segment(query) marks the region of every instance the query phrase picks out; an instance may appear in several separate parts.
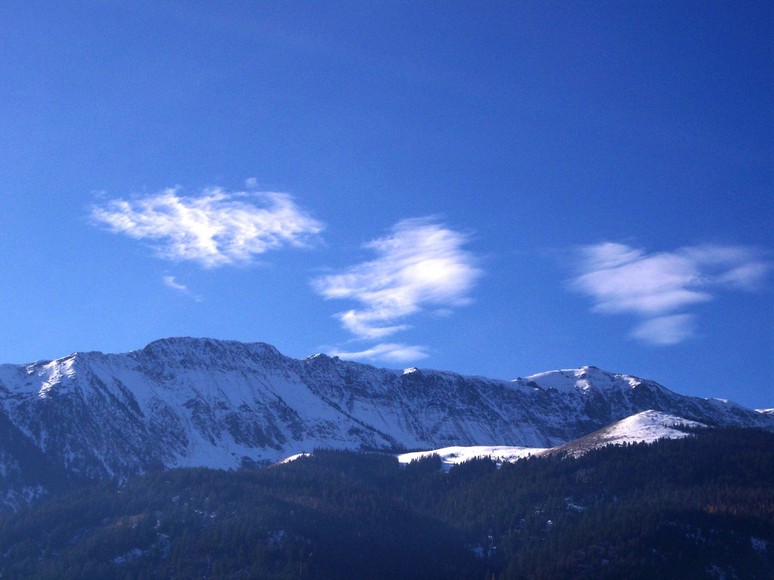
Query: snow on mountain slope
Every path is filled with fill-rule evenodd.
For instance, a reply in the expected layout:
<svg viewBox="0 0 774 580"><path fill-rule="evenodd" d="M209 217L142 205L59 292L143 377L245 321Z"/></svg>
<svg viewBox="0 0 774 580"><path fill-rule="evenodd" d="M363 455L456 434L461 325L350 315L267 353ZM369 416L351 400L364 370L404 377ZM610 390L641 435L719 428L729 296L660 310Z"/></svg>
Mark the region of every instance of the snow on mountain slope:
<svg viewBox="0 0 774 580"><path fill-rule="evenodd" d="M628 443L642 442L649 443L665 438L682 438L690 435L684 428L691 428L708 427L704 424L652 410L648 410L621 420L597 432L597 437L601 442Z"/></svg>
<svg viewBox="0 0 774 580"><path fill-rule="evenodd" d="M544 448L493 446L448 447L440 449L399 454L398 459L400 463L406 463L433 455L439 456L446 472L454 465L477 458L488 457L500 463L516 461L525 457L544 455L550 453L570 454L574 456L581 455L593 449L606 446L627 443L652 443L661 439L673 439L691 436L686 428L708 427L704 424L656 411L648 410L623 419L586 436L552 448Z"/></svg>
<svg viewBox="0 0 774 580"><path fill-rule="evenodd" d="M651 443L661 439L677 439L690 436L688 429L707 428L706 424L653 410L648 410L623 419L592 433L557 447L552 451L576 456L587 452L592 449L614 444L635 443Z"/></svg>
<svg viewBox="0 0 774 580"><path fill-rule="evenodd" d="M593 366L585 366L578 369L552 371L536 374L516 381L550 392L560 393L583 403L583 411L601 420L604 416L611 422L626 416L650 409L674 414L678 416L711 424L731 426L757 426L771 429L771 423L766 420L759 422L750 414L755 412L728 400L691 397L682 396L653 381L627 375L610 373Z"/></svg>
<svg viewBox="0 0 774 580"><path fill-rule="evenodd" d="M725 402L681 396L653 382L585 367L570 371L555 371L509 382L422 369L390 370L319 355L300 360L288 358L268 344L186 338L158 339L142 349L122 354L76 353L60 359L24 365L0 365L0 425L10 436L0 438L0 461L12 475L6 478L0 468L0 494L42 481L40 473L64 473L86 479L124 478L152 469L185 466L232 468L251 462L269 462L322 447L387 450L444 448L454 446L555 447L638 412L652 409L708 424L774 428L774 417ZM48 466L42 471L34 466L43 462ZM22 457L40 457L31 463Z"/></svg>
<svg viewBox="0 0 774 580"><path fill-rule="evenodd" d="M524 447L502 446L453 446L439 449L398 454L399 463L406 464L416 460L435 455L439 455L444 470L448 471L452 466L474 459L488 457L499 463L512 462L523 458L545 454L551 449Z"/></svg>
<svg viewBox="0 0 774 580"><path fill-rule="evenodd" d="M575 391L586 392L593 390L603 391L624 390L634 388L643 382L639 379L626 375L607 373L594 366L585 366L578 369L569 369L539 373L526 378L526 381L535 383L541 387L547 389L552 388L565 393L570 393Z"/></svg>

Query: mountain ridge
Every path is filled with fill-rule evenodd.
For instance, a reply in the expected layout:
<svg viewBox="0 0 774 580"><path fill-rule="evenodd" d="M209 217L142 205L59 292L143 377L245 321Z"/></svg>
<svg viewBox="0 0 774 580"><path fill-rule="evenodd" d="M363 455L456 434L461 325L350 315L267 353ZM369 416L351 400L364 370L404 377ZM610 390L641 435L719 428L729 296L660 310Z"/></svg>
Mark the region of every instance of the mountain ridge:
<svg viewBox="0 0 774 580"><path fill-rule="evenodd" d="M652 381L603 371L595 367L549 372L509 381L426 369L390 370L319 354L300 360L285 356L270 344L183 337L160 339L130 353L108 354L92 351L25 365L0 365L0 421L12 435L0 441L0 496L31 494L43 484L20 459L21 449L37 449L51 468L85 480L123 479L155 469L202 466L228 469L255 463L270 463L296 453L309 452L320 447L393 451L479 445L503 445L547 448L563 444L642 411L653 410L711 425L774 428L774 417L728 402L682 396Z"/></svg>

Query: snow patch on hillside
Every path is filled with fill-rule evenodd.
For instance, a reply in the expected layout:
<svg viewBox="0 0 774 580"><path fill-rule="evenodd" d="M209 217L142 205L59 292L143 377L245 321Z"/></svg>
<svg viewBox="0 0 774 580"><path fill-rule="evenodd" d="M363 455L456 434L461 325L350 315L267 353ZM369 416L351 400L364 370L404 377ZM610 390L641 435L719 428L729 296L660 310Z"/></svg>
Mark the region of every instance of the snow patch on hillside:
<svg viewBox="0 0 774 580"><path fill-rule="evenodd" d="M448 471L452 466L478 458L490 458L499 463L511 462L531 456L542 455L551 449L545 448L519 447L509 446L453 446L440 449L405 453L397 455L400 464L407 464L420 459L434 455L438 455L441 459L444 471Z"/></svg>
<svg viewBox="0 0 774 580"><path fill-rule="evenodd" d="M298 453L285 458L277 462L277 464L284 464L292 462L303 457L307 457L312 456L312 453L305 452L303 453Z"/></svg>
<svg viewBox="0 0 774 580"><path fill-rule="evenodd" d="M605 430L605 438L616 443L627 443L642 442L649 443L666 438L673 439L686 437L690 434L681 428L689 428L708 427L704 424L654 410L648 410L626 418L615 423Z"/></svg>

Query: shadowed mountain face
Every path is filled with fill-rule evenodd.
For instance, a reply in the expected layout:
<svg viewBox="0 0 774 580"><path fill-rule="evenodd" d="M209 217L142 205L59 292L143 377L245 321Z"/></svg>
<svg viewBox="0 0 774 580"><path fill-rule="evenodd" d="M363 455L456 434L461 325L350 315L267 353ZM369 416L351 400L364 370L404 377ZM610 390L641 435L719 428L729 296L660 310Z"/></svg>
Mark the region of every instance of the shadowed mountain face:
<svg viewBox="0 0 774 580"><path fill-rule="evenodd" d="M651 409L710 425L774 428L774 417L719 400L707 400L679 395L653 382L606 372L593 367L544 373L510 382L429 370L389 370L318 355L300 361L281 355L273 346L206 339L172 338L156 341L141 350L123 354L77 353L54 361L0 366L0 495L9 506L34 497L64 476L92 480L129 477L152 469L191 466L234 468L249 462L272 462L289 455L321 448L401 450L438 448L453 445L511 445L549 447L565 443L639 412Z"/></svg>

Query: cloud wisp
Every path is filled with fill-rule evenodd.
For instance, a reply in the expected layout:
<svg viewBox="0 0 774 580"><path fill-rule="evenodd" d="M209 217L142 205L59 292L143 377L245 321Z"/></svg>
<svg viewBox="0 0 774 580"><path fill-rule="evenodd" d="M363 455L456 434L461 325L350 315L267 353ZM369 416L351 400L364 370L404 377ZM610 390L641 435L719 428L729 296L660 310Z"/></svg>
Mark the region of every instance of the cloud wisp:
<svg viewBox="0 0 774 580"><path fill-rule="evenodd" d="M186 285L181 283L177 281L175 277L170 275L163 275L162 280L163 284L169 288L184 295L188 296L197 302L201 302L202 300L200 297L192 293Z"/></svg>
<svg viewBox="0 0 774 580"><path fill-rule="evenodd" d="M606 242L581 248L579 255L579 274L571 281L574 289L592 298L595 311L610 314L634 314L642 320L631 333L632 338L656 345L678 344L694 336L695 316L684 311L691 306L713 300L716 292L735 289L754 290L761 285L770 266L757 250L748 247L710 245L683 247L670 252L650 253L620 243Z"/></svg>
<svg viewBox="0 0 774 580"><path fill-rule="evenodd" d="M373 360L381 360L398 363L402 363L424 359L429 356L426 346L408 345L401 343L382 343L360 351L350 352L337 349L333 349L329 354L332 356L338 356L345 359L362 360L360 359Z"/></svg>
<svg viewBox="0 0 774 580"><path fill-rule="evenodd" d="M288 194L272 192L228 192L216 187L207 189L194 196L182 196L178 188L169 188L155 194L128 200L120 199L92 208L91 215L94 222L108 227L110 231L150 242L159 257L176 261L191 261L208 268L238 263L248 263L257 255L286 246L302 247L308 245L324 228L322 223L314 219L298 206Z"/></svg>
<svg viewBox="0 0 774 580"><path fill-rule="evenodd" d="M476 265L475 257L463 248L469 237L428 218L404 220L395 225L388 236L368 242L364 247L377 253L376 259L355 265L341 273L319 277L311 282L315 291L327 299L348 299L359 303L360 307L341 312L336 315L346 329L360 339L379 340L409 328L406 319L431 307L436 311L447 312L450 307L461 306L470 303L469 294L482 272ZM398 361L427 356L425 347L400 345L385 343L357 353L348 353L350 358L366 358Z"/></svg>

